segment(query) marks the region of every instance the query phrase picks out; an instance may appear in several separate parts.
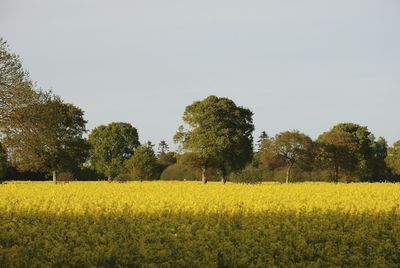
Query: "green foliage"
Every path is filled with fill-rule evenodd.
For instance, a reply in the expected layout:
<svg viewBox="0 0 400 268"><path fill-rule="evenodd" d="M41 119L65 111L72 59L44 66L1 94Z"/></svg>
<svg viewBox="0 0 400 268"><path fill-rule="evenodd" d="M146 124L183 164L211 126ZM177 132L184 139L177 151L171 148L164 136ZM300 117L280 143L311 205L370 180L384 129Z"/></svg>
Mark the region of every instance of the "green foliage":
<svg viewBox="0 0 400 268"><path fill-rule="evenodd" d="M357 164L356 173L353 173L353 176L357 176L360 180L367 180L373 178L373 167L374 153L373 149L374 137L369 131L367 127L352 123L342 123L333 127L333 131L345 132L351 135L354 141L353 144L352 152L356 158Z"/></svg>
<svg viewBox="0 0 400 268"><path fill-rule="evenodd" d="M346 133L351 136L352 142L348 142L348 149L355 159L355 168L348 176L354 179L364 181L369 181L384 180L387 176L388 171L384 160L387 155L387 146L386 141L382 138L376 140L374 135L369 131L367 127L352 123L342 123L333 127L331 131L342 133Z"/></svg>
<svg viewBox="0 0 400 268"><path fill-rule="evenodd" d="M138 180L153 180L159 178L157 159L151 144L150 143L146 145L140 145L135 151L134 155L130 159L125 162L125 166L126 170L129 175L129 179Z"/></svg>
<svg viewBox="0 0 400 268"><path fill-rule="evenodd" d="M57 177L57 182L64 182L75 181L76 179L76 177L74 173L70 171L62 171L64 172L60 172Z"/></svg>
<svg viewBox="0 0 400 268"><path fill-rule="evenodd" d="M102 125L97 127L89 134L88 141L91 147L90 152L90 160L92 165L97 171L106 175L110 179L114 178L123 171L125 161L129 159L133 154L135 149L139 146L138 133L136 129L132 125L128 123L115 122L108 125Z"/></svg>
<svg viewBox="0 0 400 268"><path fill-rule="evenodd" d="M167 143L165 143L167 142L163 140L159 143L158 150L158 155L162 155L168 153L169 149L169 147Z"/></svg>
<svg viewBox="0 0 400 268"><path fill-rule="evenodd" d="M201 170L197 168L187 164L182 164L184 163L179 159L177 163L167 167L161 174L160 179L163 180L175 180L182 181L180 180L195 181L199 181L202 176ZM217 169L213 168L207 168L207 179L210 181L218 181L220 177L220 173Z"/></svg>
<svg viewBox="0 0 400 268"><path fill-rule="evenodd" d="M387 155L386 162L387 164L394 176L400 177L400 140L393 144L393 146L388 149L388 153Z"/></svg>
<svg viewBox="0 0 400 268"><path fill-rule="evenodd" d="M27 106L39 102L39 94L33 88L33 84L27 72L23 69L21 61L17 55L9 51L7 43L0 37L0 130L4 132L4 128L7 128L11 126L15 126L18 122L14 116L15 111Z"/></svg>
<svg viewBox="0 0 400 268"><path fill-rule="evenodd" d="M248 109L242 107L238 107L233 101L227 98L219 98L215 96L210 96L201 101L197 101L186 107L183 117L184 122L188 125L186 130L184 126L180 127L174 138L175 142L179 142L182 146L185 152L190 152L191 155L189 163L196 167L201 167L204 174L206 169L212 167L220 169L224 181L228 172L242 169L252 159L253 149L252 143L253 141L252 134L254 127L252 120L253 113ZM206 177L203 182L207 182Z"/></svg>
<svg viewBox="0 0 400 268"><path fill-rule="evenodd" d="M43 181L48 179L48 174L40 173L42 172L37 172L25 171L25 172L18 170L14 167L10 165L9 165L6 171L5 179L8 180L22 181L26 180L33 181Z"/></svg>
<svg viewBox="0 0 400 268"><path fill-rule="evenodd" d="M82 135L86 131L85 126L86 122L83 118L83 111L71 104L66 104L58 97L53 95L49 92L42 92L35 90L27 72L23 69L19 57L9 51L6 42L0 39L0 132L2 133L4 145L10 153L12 164L22 171L36 171L45 172L69 170L83 162L86 157L87 147Z"/></svg>
<svg viewBox="0 0 400 268"><path fill-rule="evenodd" d="M240 171L230 174L229 178L231 182L248 183L250 184L255 183L260 183L264 181L272 181L273 179L273 172L267 168L265 167L257 167L250 165L247 166L247 167Z"/></svg>
<svg viewBox="0 0 400 268"><path fill-rule="evenodd" d="M190 166L177 163L167 167L161 174L160 179L163 180L197 180L199 179L201 175L199 170Z"/></svg>
<svg viewBox="0 0 400 268"><path fill-rule="evenodd" d="M168 167L176 163L177 161L177 153L175 152L169 152L169 147L167 143L163 140L159 143L157 157L157 169L158 174L162 174L163 171Z"/></svg>
<svg viewBox="0 0 400 268"><path fill-rule="evenodd" d="M254 127L252 119L253 113L248 109L238 106L230 99L210 96L186 107L183 117L184 125L180 127L174 138L175 142L179 143L183 153L178 162L198 169L203 181L207 182L209 174L219 174L225 183L227 177L231 172L233 180L246 181L256 180L260 175L259 165L271 172L276 180L281 180L286 166L286 181L290 181L292 176L296 181L305 180L306 173L312 181L319 175L321 180L343 181L383 181L400 175L399 142L389 148L384 138L376 139L367 127L352 123L341 123L319 136L315 144L308 136L297 131L285 131L270 139L264 130L257 141L258 153L253 157L253 141L252 134ZM137 130L128 123L113 123L95 128L89 136L88 142L82 137L86 130L83 110L73 105L65 103L61 99L50 92L46 92L36 89L27 71L23 69L21 59L9 50L7 43L0 37L0 132L4 148L7 152L12 167L7 168L14 177L51 172L72 172L77 178L91 176L97 179L104 175L111 179L115 177L129 177L124 168L124 162L132 157L136 148L139 144ZM158 148L155 174L160 174L167 168L177 162L177 155L169 150L169 146L165 141L161 141ZM4 175L7 164L7 156L0 152L0 177ZM150 176L154 178L158 176L140 167L146 175L135 174L136 178ZM83 169L82 164L87 157L90 144L90 167ZM148 164L154 165L152 156L146 155L152 159ZM246 167L252 159L253 167Z"/></svg>
<svg viewBox="0 0 400 268"><path fill-rule="evenodd" d="M273 170L280 167L286 166L286 161L282 157L278 157L278 155L276 154L274 142L274 138L264 138L260 144L260 148L254 159L257 165L263 165L267 167L272 170Z"/></svg>
<svg viewBox="0 0 400 268"><path fill-rule="evenodd" d="M268 140L269 138L268 134L264 131L261 132L263 133L261 133L257 142L257 148L259 152L262 148L264 141Z"/></svg>
<svg viewBox="0 0 400 268"><path fill-rule="evenodd" d="M87 157L88 153L88 145L83 137L86 130L85 126L86 122L83 117L83 111L79 108L71 104L64 103L59 97L48 94L42 95L41 102L29 105L14 112L14 117L18 119L18 124L9 126L5 132L4 142L11 151L11 156L12 164L22 171L39 171L43 172L62 171L70 171L83 163Z"/></svg>
<svg viewBox="0 0 400 268"><path fill-rule="evenodd" d="M372 166L372 174L371 180L380 181L384 181L390 177L390 170L388 166L385 161L388 155L388 146L386 141L384 138L380 137L378 140L373 142L373 153L374 151Z"/></svg>
<svg viewBox="0 0 400 268"><path fill-rule="evenodd" d="M176 163L177 161L177 154L174 152L168 152L166 153L162 153L158 155L158 163L163 166L166 167L167 167Z"/></svg>
<svg viewBox="0 0 400 268"><path fill-rule="evenodd" d="M162 152L158 154L157 159L158 170L158 174L162 174L165 169L174 164L177 163L177 153L175 152Z"/></svg>
<svg viewBox="0 0 400 268"><path fill-rule="evenodd" d="M357 141L353 135L345 131L337 129L332 129L330 132L326 132L319 136L317 141L318 145L318 159L320 162L321 167L329 169L333 174L333 181L338 182L342 175L347 181L352 177L353 173L357 166Z"/></svg>
<svg viewBox="0 0 400 268"><path fill-rule="evenodd" d="M331 171L332 180L338 182L341 178L347 182L354 181L385 181L389 176L389 171L385 162L387 155L387 142L382 138L376 140L373 134L369 132L368 128L352 123L343 123L335 126L329 131L322 134L317 140L318 146L318 162L321 168L325 168Z"/></svg>
<svg viewBox="0 0 400 268"><path fill-rule="evenodd" d="M77 180L82 181L104 180L106 177L105 175L97 171L90 167L83 166L76 170L75 169L74 175Z"/></svg>
<svg viewBox="0 0 400 268"><path fill-rule="evenodd" d="M286 182L291 182L291 174L292 168L296 165L301 166L305 169L309 168L309 166L312 160L313 148L313 142L308 136L298 131L286 131L278 134L273 138L264 138L261 145L260 156L262 162L266 163L272 167L281 167L285 164L287 167Z"/></svg>

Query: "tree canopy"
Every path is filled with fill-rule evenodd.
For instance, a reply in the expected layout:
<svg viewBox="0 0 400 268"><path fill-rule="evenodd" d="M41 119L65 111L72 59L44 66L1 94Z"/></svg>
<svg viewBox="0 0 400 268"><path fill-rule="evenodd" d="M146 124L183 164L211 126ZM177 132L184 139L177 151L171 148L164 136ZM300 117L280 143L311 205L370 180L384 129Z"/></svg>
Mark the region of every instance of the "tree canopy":
<svg viewBox="0 0 400 268"><path fill-rule="evenodd" d="M90 150L90 162L96 170L104 174L111 180L123 171L124 162L133 156L134 151L139 145L139 139L137 129L128 123L119 122L115 122L107 125L102 125L97 127L89 134L88 141L91 147Z"/></svg>
<svg viewBox="0 0 400 268"><path fill-rule="evenodd" d="M86 131L86 122L83 117L84 113L81 109L71 104L64 103L59 97L48 94L42 98L40 102L19 109L14 112L15 125L11 122L4 130L4 143L10 149L12 164L22 171L30 171L53 172L53 178L56 182L56 173L62 171L68 171L72 170L81 164L85 160L88 155L88 147L83 135Z"/></svg>
<svg viewBox="0 0 400 268"><path fill-rule="evenodd" d="M210 96L201 101L197 101L186 107L183 118L186 125L180 127L174 138L175 142L180 143L184 151L190 154L189 161L192 165L201 167L203 176L202 181L207 183L206 172L207 168L213 167L219 169L221 173L223 182L226 182L228 172L243 168L252 158L253 152L253 139L252 134L254 127L252 119L253 113L248 109L238 106L231 100L227 98L221 98L214 96Z"/></svg>
<svg viewBox="0 0 400 268"><path fill-rule="evenodd" d="M131 179L136 180L151 180L158 179L159 177L158 171L157 158L151 144L147 144L145 145L141 145L136 149L134 154L131 158L126 161L125 166L129 174Z"/></svg>
<svg viewBox="0 0 400 268"><path fill-rule="evenodd" d="M71 104L64 103L60 97L54 95L50 92L45 92L35 89L34 84L31 80L27 71L23 69L20 59L16 54L10 52L5 41L0 38L0 131L2 135L4 145L10 155L12 165L22 171L28 171L53 172L53 179L56 180L56 172L69 170L79 165L87 156L86 143L82 136L86 131L85 126L86 122L83 117L83 110Z"/></svg>
<svg viewBox="0 0 400 268"><path fill-rule="evenodd" d="M357 150L357 141L352 134L342 130L337 129L333 129L319 136L317 140L318 146L318 159L321 167L326 168L333 172L333 181L338 182L341 174L347 179L351 176L352 172L356 169L357 165L357 158L356 154Z"/></svg>
<svg viewBox="0 0 400 268"><path fill-rule="evenodd" d="M28 72L23 69L20 58L15 54L9 51L7 43L0 37L0 131L11 122L15 124L14 112L19 109L38 102L39 100L39 96L38 92L34 90L34 86L29 76Z"/></svg>
<svg viewBox="0 0 400 268"><path fill-rule="evenodd" d="M159 156L165 154L169 152L169 147L166 141L164 140L160 141L160 142L158 146L158 154Z"/></svg>
<svg viewBox="0 0 400 268"><path fill-rule="evenodd" d="M262 150L266 151L264 154L264 161L267 160L279 165L278 163L286 163L287 167L286 180L287 183L291 181L291 172L294 165L296 164L300 165L304 161L311 159L308 157L311 152L313 143L311 139L306 135L297 131L286 131L278 134L272 139L265 138L263 144L265 146Z"/></svg>
<svg viewBox="0 0 400 268"><path fill-rule="evenodd" d="M396 142L388 149L388 150L387 159L386 157L387 164L391 170L394 175L400 177L400 140Z"/></svg>
<svg viewBox="0 0 400 268"><path fill-rule="evenodd" d="M386 141L382 138L376 140L375 136L369 131L368 127L352 123L342 123L333 127L331 131L342 131L351 135L354 141L352 145L352 151L356 159L356 169L351 175L359 180L366 180L370 181L382 179L381 177L386 173L386 169L384 166L384 159L387 153L387 146Z"/></svg>

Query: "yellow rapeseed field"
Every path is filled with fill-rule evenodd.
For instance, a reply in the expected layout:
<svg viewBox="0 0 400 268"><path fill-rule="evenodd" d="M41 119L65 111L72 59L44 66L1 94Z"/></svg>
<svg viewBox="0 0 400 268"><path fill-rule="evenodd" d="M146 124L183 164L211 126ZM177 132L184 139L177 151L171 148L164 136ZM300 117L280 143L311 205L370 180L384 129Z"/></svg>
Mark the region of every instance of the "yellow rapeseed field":
<svg viewBox="0 0 400 268"><path fill-rule="evenodd" d="M337 184L321 183L281 184L269 183L253 185L211 183L204 185L198 182L160 182L109 183L103 182L77 182L56 185L46 182L9 183L0 187L0 267L196 267L333 267L337 266L354 267L400 267L400 184Z"/></svg>

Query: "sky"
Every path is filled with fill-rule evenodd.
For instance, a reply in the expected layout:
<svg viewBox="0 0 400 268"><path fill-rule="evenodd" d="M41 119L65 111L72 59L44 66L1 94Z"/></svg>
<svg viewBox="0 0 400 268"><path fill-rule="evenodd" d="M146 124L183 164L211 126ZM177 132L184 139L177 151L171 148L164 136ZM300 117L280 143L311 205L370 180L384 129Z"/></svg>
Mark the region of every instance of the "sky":
<svg viewBox="0 0 400 268"><path fill-rule="evenodd" d="M95 0L0 0L0 36L7 40L11 50L20 55L23 65L40 88L51 89L65 100L84 109L89 129L115 121L129 122L138 129L141 142L166 140L173 147L172 138L182 121L182 116L186 106L209 95L231 98L238 104L254 111L255 141L263 129L271 136L282 131L296 129L315 138L339 122L352 122L367 126L375 136L384 136L390 144L400 138L400 0L302 0L257 0L204 0L200 1L182 0L105 1Z"/></svg>

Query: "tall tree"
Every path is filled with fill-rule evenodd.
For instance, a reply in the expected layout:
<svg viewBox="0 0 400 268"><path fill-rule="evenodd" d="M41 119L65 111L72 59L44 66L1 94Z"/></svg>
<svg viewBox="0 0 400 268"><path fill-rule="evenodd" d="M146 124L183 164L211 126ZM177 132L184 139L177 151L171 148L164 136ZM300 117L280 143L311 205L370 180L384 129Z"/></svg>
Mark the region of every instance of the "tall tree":
<svg viewBox="0 0 400 268"><path fill-rule="evenodd" d="M158 169L158 173L161 174L167 167L176 163L177 161L177 156L175 152L171 152L169 151L169 147L166 141L164 140L163 140L159 142L157 156Z"/></svg>
<svg viewBox="0 0 400 268"><path fill-rule="evenodd" d="M81 109L71 104L64 103L60 98L51 94L42 94L41 102L17 109L13 113L13 119L17 122L14 124L11 123L4 128L4 143L10 151L12 164L22 171L36 171L52 173L54 183L57 179L57 172L72 170L84 162L87 156L88 147L83 135L86 131L86 122L83 117L84 113Z"/></svg>
<svg viewBox="0 0 400 268"><path fill-rule="evenodd" d="M253 151L253 140L252 133L254 129L252 118L253 113L248 109L238 106L231 100L227 98L221 98L214 96L210 96L201 101L197 101L186 107L183 117L186 127L181 126L173 139L180 144L185 151L190 153L191 163L197 162L196 166L201 166L203 183L207 183L206 172L207 168L212 167L219 169L222 175L222 182L225 183L229 172L243 168L252 159Z"/></svg>
<svg viewBox="0 0 400 268"><path fill-rule="evenodd" d="M12 163L19 169L25 171L35 171L52 172L55 181L57 171L69 168L84 158L84 141L81 134L85 132L85 122L82 110L72 105L63 103L61 99L48 92L36 91L28 73L22 67L21 61L17 55L10 52L5 41L0 38L0 131L3 137L4 143L10 153Z"/></svg>
<svg viewBox="0 0 400 268"><path fill-rule="evenodd" d="M142 145L137 148L133 156L125 162L125 166L132 179L137 180L153 180L159 178L157 160L155 153L151 144Z"/></svg>
<svg viewBox="0 0 400 268"><path fill-rule="evenodd" d="M158 146L158 154L159 156L167 153L168 151L169 153L169 147L166 141L162 140L162 142L161 140Z"/></svg>
<svg viewBox="0 0 400 268"><path fill-rule="evenodd" d="M175 164L177 161L177 153L175 152L166 152L168 153L161 154L158 156L158 160L159 164L165 167L169 166L170 165Z"/></svg>
<svg viewBox="0 0 400 268"><path fill-rule="evenodd" d="M373 163L373 177L374 181L382 181L386 180L389 176L389 169L385 160L387 158L388 154L388 145L386 141L383 137L381 137L377 139L379 140L373 141L374 160Z"/></svg>
<svg viewBox="0 0 400 268"><path fill-rule="evenodd" d="M388 153L386 158L386 162L391 171L394 175L399 177L400 175L400 140L396 142L388 149Z"/></svg>
<svg viewBox="0 0 400 268"><path fill-rule="evenodd" d="M317 140L318 148L318 159L321 167L332 171L334 175L332 180L337 183L340 178L340 174L343 174L348 179L357 168L357 158L356 154L358 143L357 145L357 141L353 135L345 131L336 129L329 130L331 131L326 132L319 136Z"/></svg>
<svg viewBox="0 0 400 268"><path fill-rule="evenodd" d="M257 149L259 152L262 148L264 142L269 139L269 138L268 134L264 131L263 130L259 137L257 143Z"/></svg>
<svg viewBox="0 0 400 268"><path fill-rule="evenodd" d="M260 148L257 154L257 157L262 165L266 166L268 169L273 170L279 167L285 166L287 161L283 158L278 156L276 153L274 141L274 137L269 137L263 139L260 145Z"/></svg>
<svg viewBox="0 0 400 268"><path fill-rule="evenodd" d="M208 169L215 166L214 160L210 157L207 157L206 153L196 152L192 152L188 151L180 156L178 159L178 163L182 165L184 165L201 170L201 180L205 185L208 181Z"/></svg>
<svg viewBox="0 0 400 268"><path fill-rule="evenodd" d="M291 182L291 173L293 166L297 164L299 165L307 159L312 150L313 143L311 139L306 135L297 131L286 131L280 133L275 136L271 143L271 148L273 153L277 158L285 161L287 165L286 179L286 183Z"/></svg>
<svg viewBox="0 0 400 268"><path fill-rule="evenodd" d="M370 181L383 180L387 172L387 168L383 160L386 156L387 145L385 140L381 138L376 140L374 135L369 131L367 127L352 123L342 123L333 127L333 130L346 132L352 136L355 141L355 148L353 152L357 159L357 167L353 175L356 179Z"/></svg>
<svg viewBox="0 0 400 268"><path fill-rule="evenodd" d="M38 102L39 96L37 92L33 88L33 84L29 76L28 72L23 69L21 61L17 55L9 51L9 48L6 42L0 37L0 131L10 124L16 124L15 120L13 117L14 112L19 109Z"/></svg>
<svg viewBox="0 0 400 268"><path fill-rule="evenodd" d="M373 145L375 138L366 126L361 126L357 124L351 123L340 123L332 128L333 131L343 131L349 133L353 138L356 142L355 144L356 146L353 152L357 158L357 166L356 173L353 175L358 177L362 180L368 180L373 178L374 168L374 152Z"/></svg>
<svg viewBox="0 0 400 268"><path fill-rule="evenodd" d="M110 181L122 171L125 161L129 159L133 155L134 151L139 145L138 130L128 123L115 122L108 125L102 125L95 128L89 135L88 140L91 147L90 152L90 159L91 163L96 170L105 174Z"/></svg>

